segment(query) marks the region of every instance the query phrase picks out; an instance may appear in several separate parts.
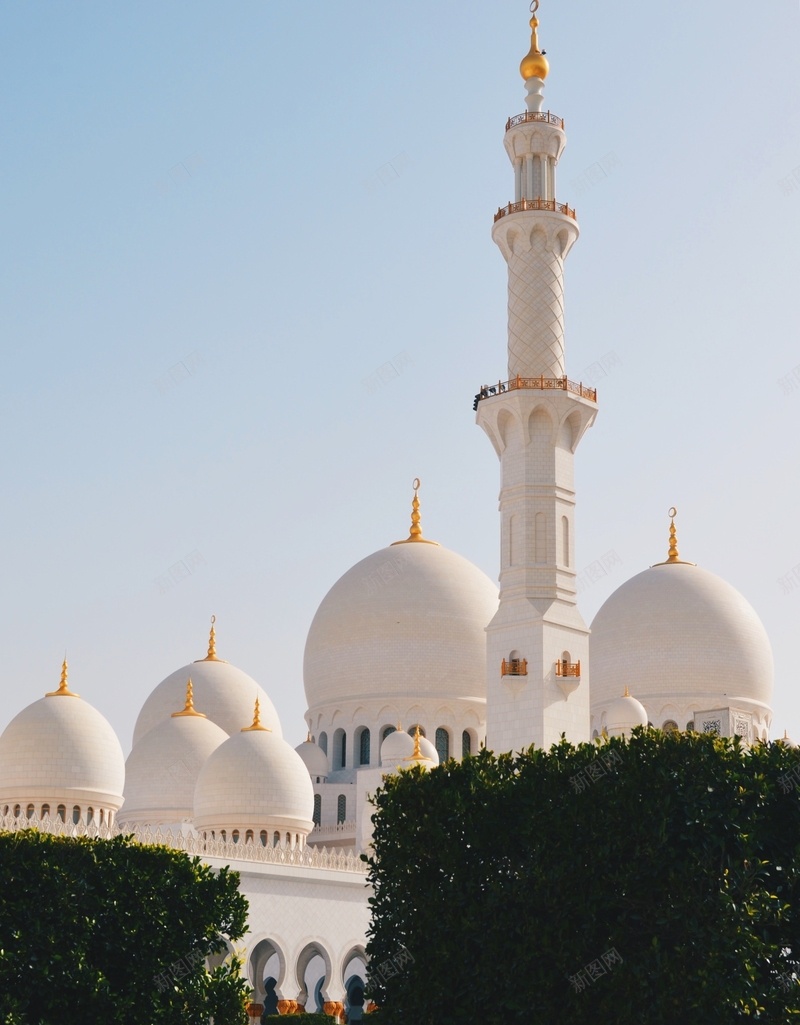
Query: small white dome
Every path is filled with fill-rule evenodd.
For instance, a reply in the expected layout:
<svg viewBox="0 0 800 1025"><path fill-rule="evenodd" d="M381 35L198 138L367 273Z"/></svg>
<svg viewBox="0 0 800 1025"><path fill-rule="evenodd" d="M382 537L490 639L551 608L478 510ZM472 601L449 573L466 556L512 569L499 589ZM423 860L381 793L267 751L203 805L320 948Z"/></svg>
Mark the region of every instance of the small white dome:
<svg viewBox="0 0 800 1025"><path fill-rule="evenodd" d="M151 693L141 709L134 730L133 741L134 747L150 729L169 719L173 711L182 706L188 678L193 679L195 704L209 719L230 735L241 730L241 724L251 719L254 700L259 699L264 721L277 736L283 736L276 710L267 694L253 678L238 668L220 660L202 660L180 668L163 680Z"/></svg>
<svg viewBox="0 0 800 1025"><path fill-rule="evenodd" d="M311 779L326 778L329 772L328 765L328 757L318 744L309 738L309 739L299 745L295 750L305 765Z"/></svg>
<svg viewBox="0 0 800 1025"><path fill-rule="evenodd" d="M793 739L789 737L787 732L785 730L783 738L779 738L774 742L779 743L788 748L796 748L797 746Z"/></svg>
<svg viewBox="0 0 800 1025"><path fill-rule="evenodd" d="M688 563L666 563L649 568L626 582L608 598L593 620L590 639L592 713L597 716L627 686L651 713L650 718L657 723L662 707L677 706L688 713L691 708L707 709L745 703L760 714L770 714L773 682L773 659L769 640L758 615L738 591L715 574Z"/></svg>
<svg viewBox="0 0 800 1025"><path fill-rule="evenodd" d="M314 792L307 768L295 750L280 737L267 729L251 727L236 733L222 744L210 755L199 774L194 797L194 825L199 830L227 830L242 829L286 831L306 837L313 827Z"/></svg>
<svg viewBox="0 0 800 1025"><path fill-rule="evenodd" d="M125 768L123 752L114 730L102 714L67 688L65 662L60 689L24 708L8 725L0 738L0 805L33 802L35 814L41 815L41 802L49 804L51 817L55 817L58 804L63 803L70 816L74 806L79 806L84 817L88 808L116 812L122 804Z"/></svg>
<svg viewBox="0 0 800 1025"><path fill-rule="evenodd" d="M415 743L414 737L401 729L393 732L386 737L381 745L380 752L381 767L398 768L407 766L412 762ZM439 764L438 754L433 744L420 734L420 750L424 759L435 765Z"/></svg>
<svg viewBox="0 0 800 1025"><path fill-rule="evenodd" d="M606 705L605 730L610 737L619 736L628 736L634 728L647 726L648 720L646 709L637 699L627 693L613 700Z"/></svg>
<svg viewBox="0 0 800 1025"><path fill-rule="evenodd" d="M370 555L345 573L322 600L309 630L304 656L304 683L310 711L339 703L380 698L402 706L415 698L468 699L485 704L486 626L497 611L498 589L483 572L461 556L437 544L423 542L394 544Z"/></svg>
<svg viewBox="0 0 800 1025"><path fill-rule="evenodd" d="M193 710L191 696L183 712L174 714L145 734L133 748L126 762L125 803L118 816L119 823L146 824L175 824L192 817L196 782L207 759L229 737L222 729L206 717Z"/></svg>

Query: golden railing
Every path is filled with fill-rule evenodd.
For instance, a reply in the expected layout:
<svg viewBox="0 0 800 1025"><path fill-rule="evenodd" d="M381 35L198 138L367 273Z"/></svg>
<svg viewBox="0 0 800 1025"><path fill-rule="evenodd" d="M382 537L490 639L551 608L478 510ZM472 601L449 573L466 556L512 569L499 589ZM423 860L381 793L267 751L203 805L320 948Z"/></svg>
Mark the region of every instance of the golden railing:
<svg viewBox="0 0 800 1025"><path fill-rule="evenodd" d="M513 659L507 660L503 659L501 665L501 676L511 675L512 676L527 676L527 659Z"/></svg>
<svg viewBox="0 0 800 1025"><path fill-rule="evenodd" d="M581 677L581 670L580 661L575 663L571 663L565 660L556 660L555 665L556 677Z"/></svg>
<svg viewBox="0 0 800 1025"><path fill-rule="evenodd" d="M566 204L559 204L554 200L537 199L525 199L509 204L505 207L500 207L494 217L495 222L507 215L525 211L540 210L562 213L575 221L577 212Z"/></svg>
<svg viewBox="0 0 800 1025"><path fill-rule="evenodd" d="M483 399L508 391L520 389L539 390L561 390L578 395L593 402L597 402L597 390L586 386L581 383L572 381L565 376L560 378L537 377L531 378L525 378L518 376L505 382L500 381L495 385L484 385L476 395L473 405L473 410L477 410L478 403Z"/></svg>
<svg viewBox="0 0 800 1025"><path fill-rule="evenodd" d="M534 122L547 123L563 129L564 125L564 119L550 113L550 111L544 112L533 112L529 111L524 113L510 117L506 124L506 131L515 126L523 123Z"/></svg>

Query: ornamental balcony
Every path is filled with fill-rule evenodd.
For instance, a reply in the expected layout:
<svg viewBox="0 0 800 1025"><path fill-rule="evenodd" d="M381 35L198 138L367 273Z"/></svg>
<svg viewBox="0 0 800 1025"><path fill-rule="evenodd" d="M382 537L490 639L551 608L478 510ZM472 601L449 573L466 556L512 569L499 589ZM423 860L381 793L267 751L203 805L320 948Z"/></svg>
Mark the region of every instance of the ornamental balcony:
<svg viewBox="0 0 800 1025"><path fill-rule="evenodd" d="M480 401L489 397L505 392L519 389L546 390L560 390L575 394L597 403L597 390L570 380L566 377L554 378L545 377L525 378L518 376L505 382L500 381L495 385L483 385L474 398L473 411L477 410Z"/></svg>
<svg viewBox="0 0 800 1025"><path fill-rule="evenodd" d="M540 198L533 199L523 199L517 202L510 203L505 207L500 207L494 217L494 223L507 215L525 211L546 211L557 212L576 220L576 210L565 204L558 203L554 200L548 200Z"/></svg>
<svg viewBox="0 0 800 1025"><path fill-rule="evenodd" d="M549 111L545 112L538 111L529 111L509 118L506 124L506 131L520 124L532 122L547 123L562 129L564 128L564 119L553 114Z"/></svg>
<svg viewBox="0 0 800 1025"><path fill-rule="evenodd" d="M563 660L556 660L555 665L555 673L557 677L567 677L580 678L581 674L581 665L580 661L573 663Z"/></svg>
<svg viewBox="0 0 800 1025"><path fill-rule="evenodd" d="M501 665L501 676L527 676L527 659L511 659L509 660L503 659Z"/></svg>

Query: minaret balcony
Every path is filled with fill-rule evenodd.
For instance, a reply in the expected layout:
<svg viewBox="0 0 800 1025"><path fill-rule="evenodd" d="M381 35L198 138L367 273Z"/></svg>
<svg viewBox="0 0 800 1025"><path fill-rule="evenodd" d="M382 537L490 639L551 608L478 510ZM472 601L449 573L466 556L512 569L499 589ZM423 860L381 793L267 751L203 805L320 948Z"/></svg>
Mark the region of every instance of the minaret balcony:
<svg viewBox="0 0 800 1025"><path fill-rule="evenodd" d="M555 201L539 198L523 199L517 202L511 203L504 207L499 208L494 217L495 223L503 217L507 215L525 211L547 211L560 213L576 221L576 212L574 208L570 208L567 204L562 204Z"/></svg>
<svg viewBox="0 0 800 1025"><path fill-rule="evenodd" d="M528 111L509 118L506 124L506 131L520 124L531 122L537 122L550 124L562 129L564 128L564 119L553 114L549 111L545 112L541 111Z"/></svg>
<svg viewBox="0 0 800 1025"><path fill-rule="evenodd" d="M556 677L567 677L580 678L581 674L581 665L580 661L573 663L563 660L556 660L555 665L555 673Z"/></svg>
<svg viewBox="0 0 800 1025"><path fill-rule="evenodd" d="M477 410L478 404L483 399L508 391L520 389L528 389L544 391L551 390L559 390L578 395L593 402L597 403L597 390L576 382L569 380L566 376L557 378L541 377L525 378L518 375L506 382L500 381L495 385L483 385L475 397L472 410Z"/></svg>
<svg viewBox="0 0 800 1025"><path fill-rule="evenodd" d="M511 659L509 660L503 659L501 665L501 676L527 676L527 659Z"/></svg>

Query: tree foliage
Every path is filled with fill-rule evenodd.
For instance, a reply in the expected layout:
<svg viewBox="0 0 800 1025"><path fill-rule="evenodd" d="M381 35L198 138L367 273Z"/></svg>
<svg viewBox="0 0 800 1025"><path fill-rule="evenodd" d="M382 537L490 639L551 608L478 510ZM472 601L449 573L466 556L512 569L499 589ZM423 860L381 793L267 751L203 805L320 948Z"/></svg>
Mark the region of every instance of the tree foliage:
<svg viewBox="0 0 800 1025"><path fill-rule="evenodd" d="M244 1004L246 989L235 962L206 972L205 958L226 949L221 933L235 941L246 930L247 902L238 891L238 874L223 868L218 872L178 851L163 847L139 845L126 836L107 840L53 836L33 830L0 834L0 1023L7 1025L95 1025L111 1021L147 1023L151 1025L208 1025L211 1016L216 1025L247 1025Z"/></svg>
<svg viewBox="0 0 800 1025"><path fill-rule="evenodd" d="M800 1021L800 858L800 754L779 743L746 748L737 742L707 736L642 730L630 738L573 747L564 741L550 749L496 757L486 749L460 763L450 761L426 774L418 768L389 777L376 798L374 856L368 861L374 891L370 939L371 993L387 1025L459 1025L469 1018L490 1025L592 1025L605 1020L618 1025Z"/></svg>

